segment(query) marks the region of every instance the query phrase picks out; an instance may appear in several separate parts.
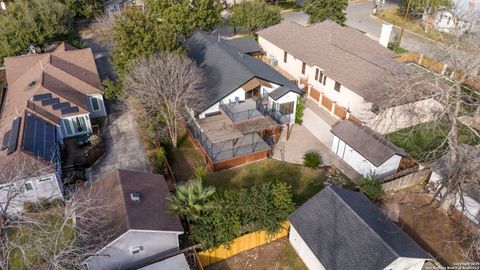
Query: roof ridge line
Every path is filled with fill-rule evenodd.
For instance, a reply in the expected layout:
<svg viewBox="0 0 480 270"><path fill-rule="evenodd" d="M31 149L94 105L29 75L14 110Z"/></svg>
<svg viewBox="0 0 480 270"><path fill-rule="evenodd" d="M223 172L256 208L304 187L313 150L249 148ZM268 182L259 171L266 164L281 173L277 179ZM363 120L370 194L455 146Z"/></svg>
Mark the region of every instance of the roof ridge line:
<svg viewBox="0 0 480 270"><path fill-rule="evenodd" d="M361 56L356 53L354 53L346 49L341 47L341 46L335 44L330 40L329 39L328 43L335 47L340 49L340 50L344 51L361 59L382 69L384 70L388 70L386 68L379 65L369 60L364 57Z"/></svg>
<svg viewBox="0 0 480 270"><path fill-rule="evenodd" d="M330 188L338 199L359 219L364 226L366 226L369 231L373 233L374 236L380 240L383 245L395 255L398 257L400 257L400 255L389 245L380 237L380 235L369 226L364 219L357 214L343 198L341 198L333 188ZM384 216L387 218L389 217Z"/></svg>
<svg viewBox="0 0 480 270"><path fill-rule="evenodd" d="M238 63L254 77L257 76L248 68L240 61L236 59L236 57L226 50L220 46L220 43L222 42L212 42L210 39L209 42L213 43L217 46L231 58ZM229 45L225 42L223 42L225 45L239 52L240 57L244 57L243 55L247 56L248 55L235 48ZM205 35L208 35L206 32Z"/></svg>

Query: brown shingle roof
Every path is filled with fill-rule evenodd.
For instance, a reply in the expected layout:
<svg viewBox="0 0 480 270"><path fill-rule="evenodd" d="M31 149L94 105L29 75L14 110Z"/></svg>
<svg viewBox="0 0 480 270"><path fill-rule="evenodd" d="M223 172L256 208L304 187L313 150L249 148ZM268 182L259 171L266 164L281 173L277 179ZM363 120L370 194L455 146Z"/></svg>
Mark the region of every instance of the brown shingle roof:
<svg viewBox="0 0 480 270"><path fill-rule="evenodd" d="M118 169L112 172L101 179L93 182L84 192L88 193L90 188L104 194L114 208L109 214L108 218L115 227L115 238L129 230L146 230L167 231L183 233L183 228L178 217L167 213L168 202L166 198L169 191L164 178L162 175L149 173L123 170ZM140 193L140 202L135 202L130 199L131 193Z"/></svg>
<svg viewBox="0 0 480 270"><path fill-rule="evenodd" d="M395 155L405 156L409 155L404 150L399 148L379 134L365 125L361 126L349 120L345 120L334 125L331 131L332 133L377 167L381 165L390 158Z"/></svg>
<svg viewBox="0 0 480 270"><path fill-rule="evenodd" d="M5 71L8 88L0 121L0 140L10 128L12 121L17 117L23 117L26 112L33 113L57 125L61 116L88 113L88 94L101 94L100 85L100 80L92 52L90 48L84 49L78 49L66 43L61 43L53 52L49 53L18 56L5 58ZM62 115L61 110L53 110L51 105L43 105L42 102L31 100L34 95L47 93L63 102L69 102L70 106L80 108L77 112ZM36 108L26 108L29 101L34 104ZM5 151L0 151L0 159L6 155ZM23 134L19 134L19 146Z"/></svg>
<svg viewBox="0 0 480 270"><path fill-rule="evenodd" d="M361 96L370 102L377 103L379 98L378 93L383 90L378 85L376 79L382 76L384 72L402 73L406 72L404 66L392 59L398 55L365 36L355 29L348 27L343 27L331 21L326 21L308 26L303 26L290 21L286 21L282 23L257 32L259 36L267 40L305 63L318 66L324 70L325 74Z"/></svg>

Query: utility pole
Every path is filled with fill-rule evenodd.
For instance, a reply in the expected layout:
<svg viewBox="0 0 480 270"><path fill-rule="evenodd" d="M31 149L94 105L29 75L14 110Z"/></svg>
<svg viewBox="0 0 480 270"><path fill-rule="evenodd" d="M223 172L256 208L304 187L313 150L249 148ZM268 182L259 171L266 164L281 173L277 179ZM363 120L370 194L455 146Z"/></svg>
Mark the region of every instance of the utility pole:
<svg viewBox="0 0 480 270"><path fill-rule="evenodd" d="M398 39L398 43L397 46L400 46L401 41L405 28L408 17L408 15L410 8L412 0L408 0L407 5L404 16L404 19L402 25L401 31Z"/></svg>

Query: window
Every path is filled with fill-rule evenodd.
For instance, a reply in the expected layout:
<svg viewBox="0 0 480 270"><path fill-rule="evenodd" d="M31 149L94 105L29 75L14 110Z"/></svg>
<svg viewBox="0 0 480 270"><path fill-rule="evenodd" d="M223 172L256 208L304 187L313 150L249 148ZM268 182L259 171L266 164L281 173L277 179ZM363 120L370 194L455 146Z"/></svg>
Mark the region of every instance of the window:
<svg viewBox="0 0 480 270"><path fill-rule="evenodd" d="M319 74L318 79L315 79L321 83L323 82L324 86L325 84L325 77L323 73L323 71L319 71Z"/></svg>
<svg viewBox="0 0 480 270"><path fill-rule="evenodd" d="M315 80L317 80L318 82L319 78L319 70L320 69L316 68L315 75Z"/></svg>
<svg viewBox="0 0 480 270"><path fill-rule="evenodd" d="M293 101L291 102L280 104L280 112L283 114L291 114L293 113L294 103Z"/></svg>
<svg viewBox="0 0 480 270"><path fill-rule="evenodd" d="M287 60L288 54L285 50L284 53L283 59L284 63L287 63Z"/></svg>
<svg viewBox="0 0 480 270"><path fill-rule="evenodd" d="M324 74L323 79L323 85L326 85L326 80L327 78Z"/></svg>
<svg viewBox="0 0 480 270"><path fill-rule="evenodd" d="M73 118L72 121L74 128L75 132L82 132L86 131L86 122L84 117L75 117L77 118Z"/></svg>
<svg viewBox="0 0 480 270"><path fill-rule="evenodd" d="M73 133L70 123L70 120L68 119L63 119L63 121L66 133L68 134L66 135L72 135Z"/></svg>
<svg viewBox="0 0 480 270"><path fill-rule="evenodd" d="M98 111L100 110L100 106L99 99L96 97L91 97L90 100L91 98L91 103L93 111Z"/></svg>
<svg viewBox="0 0 480 270"><path fill-rule="evenodd" d="M24 185L24 190L27 192L33 190L33 184L30 182L26 182Z"/></svg>
<svg viewBox="0 0 480 270"><path fill-rule="evenodd" d="M302 74L306 75L305 74L306 66L306 63L302 62Z"/></svg>
<svg viewBox="0 0 480 270"><path fill-rule="evenodd" d="M339 82L335 82L334 90L338 91L339 92L340 92L341 84Z"/></svg>
<svg viewBox="0 0 480 270"><path fill-rule="evenodd" d="M130 249L131 254L133 255L138 254L142 251L143 251L143 246L139 245L132 247Z"/></svg>

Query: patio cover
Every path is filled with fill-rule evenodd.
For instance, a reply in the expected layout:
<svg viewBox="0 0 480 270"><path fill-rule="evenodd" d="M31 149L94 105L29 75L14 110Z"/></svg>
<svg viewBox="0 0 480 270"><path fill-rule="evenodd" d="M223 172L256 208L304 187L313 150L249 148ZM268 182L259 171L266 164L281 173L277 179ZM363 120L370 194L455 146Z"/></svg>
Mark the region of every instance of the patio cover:
<svg viewBox="0 0 480 270"><path fill-rule="evenodd" d="M201 119L197 120L197 122L203 132L213 144L219 143L236 139L242 138L243 134L238 130L228 116L221 114L211 116Z"/></svg>
<svg viewBox="0 0 480 270"><path fill-rule="evenodd" d="M261 116L263 117L256 117L243 122L237 123L236 126L239 131L244 134L248 134L254 132L276 128L280 126L277 122L270 117L266 116Z"/></svg>

